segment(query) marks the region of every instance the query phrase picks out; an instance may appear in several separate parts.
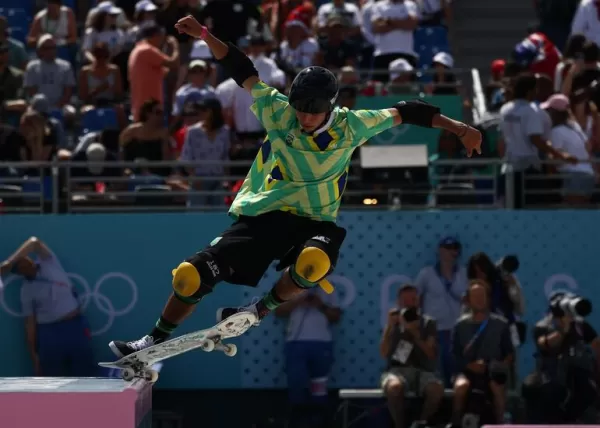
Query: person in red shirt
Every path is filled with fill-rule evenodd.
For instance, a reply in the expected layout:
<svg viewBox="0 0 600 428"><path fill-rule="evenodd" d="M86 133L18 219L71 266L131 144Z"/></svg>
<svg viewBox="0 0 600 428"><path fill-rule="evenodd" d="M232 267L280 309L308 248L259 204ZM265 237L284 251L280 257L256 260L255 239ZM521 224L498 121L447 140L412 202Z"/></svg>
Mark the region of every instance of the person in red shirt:
<svg viewBox="0 0 600 428"><path fill-rule="evenodd" d="M185 139L188 127L193 125L201 120L203 110L201 105L197 101L185 102L182 112L182 125L173 133L174 147L172 147L172 154L174 159L179 158Z"/></svg>
<svg viewBox="0 0 600 428"><path fill-rule="evenodd" d="M552 80L555 75L555 70L562 58L561 53L555 45L541 32L535 31L530 34L515 46L512 55L514 61L533 74L543 74L549 76Z"/></svg>

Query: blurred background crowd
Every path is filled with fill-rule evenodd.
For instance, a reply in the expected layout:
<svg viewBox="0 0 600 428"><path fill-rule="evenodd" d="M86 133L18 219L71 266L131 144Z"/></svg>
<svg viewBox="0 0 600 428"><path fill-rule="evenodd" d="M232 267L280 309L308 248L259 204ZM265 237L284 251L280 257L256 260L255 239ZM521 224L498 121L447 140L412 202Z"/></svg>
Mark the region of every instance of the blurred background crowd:
<svg viewBox="0 0 600 428"><path fill-rule="evenodd" d="M596 169L592 159L600 149L595 84L598 72L598 33L600 29L594 2L540 0L496 5L465 0L372 0L356 2L345 0L306 2L295 0L245 1L219 0L125 1L50 0L5 0L0 7L0 157L7 164L0 171L4 207L61 212L84 206L94 210L129 205L159 206L165 209L209 209L230 203L266 133L248 108L252 98L238 87L213 58L205 43L177 33L173 26L178 19L191 13L223 40L235 43L251 56L263 80L285 93L298 70L316 63L337 72L341 86L338 104L351 108L383 108L402 98L425 97L449 114L484 130L484 159L467 162L455 137L446 133L421 133L404 126L370 142L369 146L393 145L396 150L385 167L363 169L367 155L358 150L345 198L351 205L436 206L509 206L577 204L584 207L596 202ZM474 31L488 40L484 51L475 42ZM424 149L416 155L401 150L408 145ZM527 114L527 128L512 126ZM508 27L502 17L517 14Z"/></svg>

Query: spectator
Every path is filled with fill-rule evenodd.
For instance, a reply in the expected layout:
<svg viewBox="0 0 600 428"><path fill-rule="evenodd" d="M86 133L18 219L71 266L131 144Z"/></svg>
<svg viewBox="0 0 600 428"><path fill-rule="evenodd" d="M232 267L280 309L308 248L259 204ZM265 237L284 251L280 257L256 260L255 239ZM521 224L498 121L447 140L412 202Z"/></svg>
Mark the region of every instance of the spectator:
<svg viewBox="0 0 600 428"><path fill-rule="evenodd" d="M38 93L45 95L52 110L61 110L65 116L72 116L75 110L69 103L73 94L73 89L76 84L71 66L68 62L56 57L57 51L57 47L53 36L46 34L38 38L37 47L37 58L29 62L24 75L24 88L28 96L31 97Z"/></svg>
<svg viewBox="0 0 600 428"><path fill-rule="evenodd" d="M451 331L460 315L462 298L467 288L467 280L466 269L458 263L462 247L459 241L453 237L445 237L439 242L438 259L434 265L424 267L418 274L415 281L415 285L419 292L421 305L423 313L436 315L437 329L437 341L440 351L440 367L444 383L449 386L451 377L454 372L452 366L451 341Z"/></svg>
<svg viewBox="0 0 600 428"><path fill-rule="evenodd" d="M126 120L124 109L121 103L123 99L123 92L121 74L117 66L110 62L110 51L109 46L105 43L100 42L93 46L90 52L93 61L88 65L82 68L79 75L79 98L85 104L82 108L82 114L97 108L113 108L117 114L118 122L121 127L125 126Z"/></svg>
<svg viewBox="0 0 600 428"><path fill-rule="evenodd" d="M561 92L568 97L582 89L587 89L593 81L600 78L600 67L598 63L600 59L600 49L594 42L586 41L582 49L582 57L574 62L567 72L563 82Z"/></svg>
<svg viewBox="0 0 600 428"><path fill-rule="evenodd" d="M7 19L4 16L0 15L0 46L6 45L8 50L8 65L19 70L24 70L28 61L28 55L23 43L10 37L10 31Z"/></svg>
<svg viewBox="0 0 600 428"><path fill-rule="evenodd" d="M600 18L598 12L598 6L595 0L581 0L571 24L571 34L581 34L588 40L600 46Z"/></svg>
<svg viewBox="0 0 600 428"><path fill-rule="evenodd" d="M561 53L551 41L542 33L533 28L528 36L516 45L512 53L512 59L524 69L532 73L537 73L546 75L553 79L554 77L556 68L561 60Z"/></svg>
<svg viewBox="0 0 600 428"><path fill-rule="evenodd" d="M505 397L506 392L505 385L507 381L507 366L512 360L514 356L514 350L511 340L508 325L503 318L490 312L490 299L488 285L483 281L471 281L467 291L466 301L470 311L459 319L453 331L453 352L456 364L457 375L454 381L454 394L451 426L456 427L461 426L462 417L468 405L468 401L473 401L474 396L468 394L476 389L486 395L491 394L494 409L495 423L501 424L504 420L504 415L506 406ZM474 406L478 411L482 412L481 406Z"/></svg>
<svg viewBox="0 0 600 428"><path fill-rule="evenodd" d="M358 94L358 90L356 86L350 85L340 86L338 95L337 104L342 108L355 109Z"/></svg>
<svg viewBox="0 0 600 428"><path fill-rule="evenodd" d="M331 18L335 17L342 20L346 25L349 38L350 37L361 33L361 20L360 11L356 4L342 0L332 0L332 1L321 5L318 9L317 16L317 23L318 29L322 31L327 29L329 27Z"/></svg>
<svg viewBox="0 0 600 428"><path fill-rule="evenodd" d="M201 101L210 97L215 98L216 96L214 88L208 84L210 73L209 65L204 60L192 60L187 67L187 83L180 87L175 94L175 99L172 111L173 116L180 116L185 103L189 101Z"/></svg>
<svg viewBox="0 0 600 428"><path fill-rule="evenodd" d="M358 71L352 66L345 66L340 69L338 76L338 81L339 85L350 85L357 86L359 83L359 79L360 77Z"/></svg>
<svg viewBox="0 0 600 428"><path fill-rule="evenodd" d="M431 66L433 70L433 82L426 87L426 92L431 95L458 95L460 83L457 80L456 75L451 71L454 66L454 60L452 56L445 52L439 52L433 58Z"/></svg>
<svg viewBox="0 0 600 428"><path fill-rule="evenodd" d="M89 191L93 191L97 189L97 177L122 177L122 169L113 165L96 165L93 163L108 162L114 162L118 160L117 154L106 149L106 147L99 142L91 142L86 148L74 151L71 160L77 163L90 163L84 166L81 165L71 168L70 172L71 176L79 178L88 178L90 181L72 183L73 188L70 191L79 191L84 190ZM106 187L118 186L119 183L109 182Z"/></svg>
<svg viewBox="0 0 600 428"><path fill-rule="evenodd" d="M415 75L413 66L404 58L399 58L392 61L388 66L390 82L385 87L385 94L402 95L411 95L418 94L420 90L419 84L415 82L416 77Z"/></svg>
<svg viewBox="0 0 600 428"><path fill-rule="evenodd" d="M35 237L31 237L21 245L19 249L0 265L0 274L5 275L10 272L23 277L21 292L22 311L25 318L26 339L36 376L59 377L92 377L97 372L90 340L90 333L87 320L83 317L78 299L67 274L58 258L47 245ZM33 259L28 256L35 254Z"/></svg>
<svg viewBox="0 0 600 428"><path fill-rule="evenodd" d="M2 122L7 122L16 120L26 107L22 92L23 73L10 65L9 46L7 42L0 42L0 114L2 117Z"/></svg>
<svg viewBox="0 0 600 428"><path fill-rule="evenodd" d="M201 103L196 101L191 101L184 104L181 115L182 122L180 127L173 133L173 138L175 145L172 149L171 158L175 159L179 158L184 144L188 128L202 120L203 112Z"/></svg>
<svg viewBox="0 0 600 428"><path fill-rule="evenodd" d="M144 29L142 40L136 44L129 58L128 65L128 73L130 82L131 96L131 108L134 120L140 121L140 108L147 101L151 99L157 100L162 107L164 104L164 89L163 84L164 78L168 71L168 67L175 67L179 60L179 53L176 40L172 38L167 38L167 42L172 50L172 54L168 56L161 52L160 48L164 39L164 32L159 26L152 26Z"/></svg>
<svg viewBox="0 0 600 428"><path fill-rule="evenodd" d="M98 3L94 8L90 9L86 18L85 27L86 29L91 27L96 13L110 10L116 7L113 1L109 0L105 0ZM126 31L131 25L127 18L125 13L122 9L117 7L119 10L116 20L116 27L122 30Z"/></svg>
<svg viewBox="0 0 600 428"><path fill-rule="evenodd" d="M94 57L90 51L99 43L103 43L108 47L111 59L117 56L123 49L125 41L125 33L117 27L116 22L117 16L121 13L119 9L112 5L107 3L106 10L99 10L95 13L90 26L86 30L82 46L82 50L86 59L90 63L94 61Z"/></svg>
<svg viewBox="0 0 600 428"><path fill-rule="evenodd" d="M75 15L72 9L67 6L63 5L61 0L47 0L47 7L38 12L34 18L27 38L27 42L30 47L34 47L39 46L39 41L42 36L48 34L52 35L57 46L63 46L74 45L77 41L77 32Z"/></svg>
<svg viewBox="0 0 600 428"><path fill-rule="evenodd" d="M349 38L349 28L347 19L337 15L330 14L325 28L326 36L320 39L320 50L316 55L314 62L318 65L334 70L334 71L348 65L352 66L356 65L359 52L355 41Z"/></svg>
<svg viewBox="0 0 600 428"><path fill-rule="evenodd" d="M514 174L514 202L516 208L523 207L526 201L524 192L532 192L545 184L540 180L526 180L527 175L539 175L541 170L539 152L570 162L576 162L576 158L556 150L542 138L544 127L543 119L539 111L539 107L532 103L536 97L537 81L534 75L526 73L516 78L514 85L514 99L505 104L500 110L501 118L500 128L503 138L498 147L500 155L506 158ZM540 199L534 195L527 198L528 203ZM506 173L506 165L502 173Z"/></svg>
<svg viewBox="0 0 600 428"><path fill-rule="evenodd" d="M161 102L151 99L142 104L139 111L139 121L131 124L121 132L119 138L121 154L122 159L126 161L156 161L169 160L170 150L170 138L168 130L164 124L164 112ZM167 176L170 172L170 168L158 167L152 167L148 170L153 174L163 176Z"/></svg>
<svg viewBox="0 0 600 428"><path fill-rule="evenodd" d="M51 156L58 152L61 149L66 149L67 144L66 137L63 125L60 120L51 116L51 110L47 98L42 94L38 94L31 98L30 106L30 110L40 114L45 119L49 132L44 141L45 146L54 146Z"/></svg>
<svg viewBox="0 0 600 428"><path fill-rule="evenodd" d="M390 311L385 329L380 344L380 354L387 361L387 366L381 378L381 386L387 398L389 409L395 424L395 428L403 428L406 413L404 399L406 393L414 393L418 396L424 396L424 402L420 416L415 426L425 428L439 408L444 394L444 388L441 381L435 376L437 351L437 332L436 321L428 315L420 313L420 305L417 287L406 283L398 291L398 308Z"/></svg>
<svg viewBox="0 0 600 428"><path fill-rule="evenodd" d="M555 92L560 92L562 88L563 82L570 69L574 64L574 63L583 59L583 50L586 40L584 36L580 34L574 34L568 38L561 62L557 65L554 78L554 88Z"/></svg>
<svg viewBox="0 0 600 428"><path fill-rule="evenodd" d="M542 108L547 110L552 120L552 130L550 134L550 140L553 146L557 150L565 152L577 158L580 162L574 165L568 164L560 165L555 168L560 172L563 183L562 192L564 202L570 206L587 206L595 189L595 179L594 170L590 162L590 155L587 149L587 137L582 129L574 120L570 108L569 99L560 93L549 98L547 102L542 104Z"/></svg>
<svg viewBox="0 0 600 428"><path fill-rule="evenodd" d="M135 5L134 20L134 24L127 32L125 39L125 49L128 50L132 49L135 44L141 40L142 28L156 24L157 12L158 8L151 0L140 0Z"/></svg>
<svg viewBox="0 0 600 428"><path fill-rule="evenodd" d="M274 60L266 56L269 46L269 42L262 36L255 34L253 34L247 37L248 49L248 54L257 69L262 80L269 83L267 84L282 91L285 89L286 83L286 77L283 71L278 66Z"/></svg>
<svg viewBox="0 0 600 428"><path fill-rule="evenodd" d="M270 28L270 33L274 35L279 39L279 36L284 29L284 23L282 23L280 17L288 17L293 10L298 14L304 15L307 21L310 22L315 14L315 7L313 3L309 1L297 0L264 0L261 7L263 19L263 22Z"/></svg>
<svg viewBox="0 0 600 428"><path fill-rule="evenodd" d="M190 62L197 59L205 61L209 66L210 70L209 75L209 83L212 87L216 87L220 81L218 81L218 65L212 54L205 41L199 39L193 42L192 48L190 54ZM180 78L184 78L187 73L187 66L183 65L180 74Z"/></svg>
<svg viewBox="0 0 600 428"><path fill-rule="evenodd" d="M485 95L486 103L489 107L489 110L495 112L500 108L503 101L497 102L503 91L504 84L503 86L506 63L504 59L497 59L491 62L491 77L485 88Z"/></svg>
<svg viewBox="0 0 600 428"><path fill-rule="evenodd" d="M31 109L26 112L21 118L20 128L19 130L24 139L24 144L20 149L20 160L25 161L50 161L57 150L57 142L55 138L52 138L51 130L48 122L44 116ZM32 168L26 171L26 175L37 176L40 174L39 168Z"/></svg>
<svg viewBox="0 0 600 428"><path fill-rule="evenodd" d="M436 152L429 157L429 180L433 189L437 189L440 184L442 188L447 185L451 185L461 183L472 183L472 180L463 177L475 174L473 166L458 163L454 164L444 164L440 165L437 161L442 160L455 160L464 159L464 148L459 138L454 134L443 130L438 137L438 148ZM449 202L444 202L444 196L440 191L440 195L432 195L432 203L443 205Z"/></svg>
<svg viewBox="0 0 600 428"><path fill-rule="evenodd" d="M285 24L285 40L280 43L280 57L288 66L294 69L299 69L307 67L313 64L319 48L317 41L310 36L310 23L305 22L298 19L288 19Z"/></svg>
<svg viewBox="0 0 600 428"><path fill-rule="evenodd" d="M220 102L212 97L199 102L202 113L200 122L188 128L180 158L183 162L208 162L205 164L186 167L187 173L193 180L190 186L193 190L203 192L202 194L193 193L188 200L188 207L221 206L224 202L224 195L203 193L217 191L221 186L224 176L228 175L228 168L223 165L223 161L228 161L231 144L230 139L231 134L229 127L225 125Z"/></svg>
<svg viewBox="0 0 600 428"><path fill-rule="evenodd" d="M412 0L405 0L401 2L390 0L381 0L373 5L372 14L372 29L375 36L375 45L373 66L376 80L387 82L389 77L387 71L390 63L395 59L404 58L414 67L416 66L416 58L413 46L413 39L414 31L418 25L418 8Z"/></svg>
<svg viewBox="0 0 600 428"><path fill-rule="evenodd" d="M420 19L419 26L448 26L452 20L452 15L451 0L416 0L420 10Z"/></svg>
<svg viewBox="0 0 600 428"><path fill-rule="evenodd" d="M291 427L319 427L331 426L326 419L326 414L328 410L328 381L333 362L333 335L330 326L340 321L341 311L337 306L336 295L323 292L319 286L280 306L274 312L279 317L288 318L285 351L286 370L289 399L292 406Z"/></svg>

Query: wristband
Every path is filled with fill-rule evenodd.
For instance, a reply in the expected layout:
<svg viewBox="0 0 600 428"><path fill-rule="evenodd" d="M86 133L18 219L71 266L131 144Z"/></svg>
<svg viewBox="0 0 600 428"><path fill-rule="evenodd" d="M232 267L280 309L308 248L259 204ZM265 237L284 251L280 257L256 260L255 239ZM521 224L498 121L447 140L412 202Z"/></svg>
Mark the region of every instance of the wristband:
<svg viewBox="0 0 600 428"><path fill-rule="evenodd" d="M207 27L206 26L202 26L202 31L200 35L200 39L205 40L206 37L208 33Z"/></svg>

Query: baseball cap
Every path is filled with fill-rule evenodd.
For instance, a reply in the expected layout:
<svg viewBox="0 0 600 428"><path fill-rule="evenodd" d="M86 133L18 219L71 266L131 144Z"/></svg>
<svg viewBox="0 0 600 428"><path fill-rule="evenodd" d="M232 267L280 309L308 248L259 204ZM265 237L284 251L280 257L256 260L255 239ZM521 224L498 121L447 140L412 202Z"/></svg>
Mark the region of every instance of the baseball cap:
<svg viewBox="0 0 600 428"><path fill-rule="evenodd" d="M418 292L418 290L416 286L414 284L410 283L404 283L399 287L398 292L398 294L405 290L413 290Z"/></svg>
<svg viewBox="0 0 600 428"><path fill-rule="evenodd" d="M194 42L190 55L190 58L195 59L208 59L212 58L212 54L208 46L204 40L198 40Z"/></svg>
<svg viewBox="0 0 600 428"><path fill-rule="evenodd" d="M155 11L158 9L156 5L153 2L149 0L139 0L135 5L135 11L138 12L150 12Z"/></svg>
<svg viewBox="0 0 600 428"><path fill-rule="evenodd" d="M491 67L492 74L498 74L504 71L506 63L505 60L501 59L497 59L492 62Z"/></svg>
<svg viewBox="0 0 600 428"><path fill-rule="evenodd" d="M208 67L207 63L204 60L200 59L195 59L191 61L190 62L188 66L188 70L193 70L191 69L198 68L207 69Z"/></svg>
<svg viewBox="0 0 600 428"><path fill-rule="evenodd" d="M448 53L444 52L438 52L433 58L432 63L436 63L444 65L445 67L452 68L454 67L454 60L452 56Z"/></svg>
<svg viewBox="0 0 600 428"><path fill-rule="evenodd" d="M568 97L562 94L554 94L539 106L543 109L548 109L550 108L554 110L563 112L569 110L570 102Z"/></svg>
<svg viewBox="0 0 600 428"><path fill-rule="evenodd" d="M100 162L106 160L106 149L102 144L97 142L93 142L87 147L86 151L86 155L87 161L94 162ZM88 166L89 171L93 174L101 174L103 170L103 166L93 165Z"/></svg>
<svg viewBox="0 0 600 428"><path fill-rule="evenodd" d="M388 67L390 75L390 80L394 80L404 73L408 73L413 71L414 69L410 63L406 59L402 58L398 58L390 63Z"/></svg>
<svg viewBox="0 0 600 428"><path fill-rule="evenodd" d="M39 49L40 48L47 42L50 41L54 41L54 37L50 34L46 34L48 33L44 34L38 39L36 47Z"/></svg>
<svg viewBox="0 0 600 428"><path fill-rule="evenodd" d="M460 248L461 244L459 240L455 237L451 236L447 236L443 238L442 238L439 243L439 247L456 247Z"/></svg>
<svg viewBox="0 0 600 428"><path fill-rule="evenodd" d="M43 115L47 115L50 110L50 105L45 95L43 94L37 94L32 97L30 104L31 109Z"/></svg>
<svg viewBox="0 0 600 428"><path fill-rule="evenodd" d="M121 10L114 5L111 1L102 1L104 2L99 3L97 7L97 11L100 12L104 12L110 14L120 14Z"/></svg>

